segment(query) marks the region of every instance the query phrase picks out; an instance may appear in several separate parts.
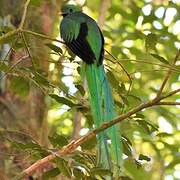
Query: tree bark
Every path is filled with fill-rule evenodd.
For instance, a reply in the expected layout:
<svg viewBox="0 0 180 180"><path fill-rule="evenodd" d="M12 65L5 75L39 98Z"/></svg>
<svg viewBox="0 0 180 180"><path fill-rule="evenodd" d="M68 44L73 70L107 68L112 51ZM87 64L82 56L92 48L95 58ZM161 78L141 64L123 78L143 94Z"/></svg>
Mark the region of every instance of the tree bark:
<svg viewBox="0 0 180 180"><path fill-rule="evenodd" d="M29 94L24 98L13 92L11 88L12 76L6 76L2 79L4 80L6 85L4 89L0 94L0 125L5 128L20 131L30 135L37 141L44 146L48 145L48 126L46 117L47 115L47 110L44 93L37 87L31 84ZM50 36L53 32L54 23L57 16L56 4L51 3L48 1L41 1L41 4L38 6L33 5L29 5L25 22L25 28L36 32L40 32L46 34ZM39 39L35 38L31 36L25 36L32 57L37 57L34 59L36 67L36 71L40 71L44 73L48 78L48 71L49 65L48 61L50 54L45 46L44 47L45 42ZM11 14L11 22L16 29L18 27L21 21L24 3L27 1L17 0L1 0L0 3L1 7L5 7L0 10L0 17L5 18L9 14ZM28 53L25 47L24 48L16 51L11 50L9 54L9 59L8 63L12 65L17 62L20 58ZM8 156L0 156L0 169L4 170L5 166L4 162L6 161ZM32 66L32 62L30 58L18 65L22 67L27 67ZM11 166L15 167L15 164L10 164L6 168L6 172L10 178L14 172L11 171ZM6 141L4 146L0 146L0 152L8 152L8 148L6 145ZM23 164L21 168L27 165Z"/></svg>

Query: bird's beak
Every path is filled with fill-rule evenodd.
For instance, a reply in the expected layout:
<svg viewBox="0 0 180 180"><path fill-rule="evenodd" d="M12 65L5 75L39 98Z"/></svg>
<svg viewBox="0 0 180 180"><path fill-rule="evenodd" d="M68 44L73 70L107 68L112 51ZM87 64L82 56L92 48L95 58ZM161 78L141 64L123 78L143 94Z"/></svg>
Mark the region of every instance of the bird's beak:
<svg viewBox="0 0 180 180"><path fill-rule="evenodd" d="M68 15L66 13L58 12L58 15L61 16L65 17L65 15Z"/></svg>
<svg viewBox="0 0 180 180"><path fill-rule="evenodd" d="M63 15L62 12L58 12L58 15L61 16Z"/></svg>

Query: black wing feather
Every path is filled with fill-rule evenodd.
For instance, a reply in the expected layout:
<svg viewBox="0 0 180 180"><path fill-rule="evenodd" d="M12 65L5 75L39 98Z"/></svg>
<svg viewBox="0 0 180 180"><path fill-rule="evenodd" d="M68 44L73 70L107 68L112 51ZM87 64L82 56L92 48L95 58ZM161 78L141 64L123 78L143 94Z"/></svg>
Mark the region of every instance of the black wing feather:
<svg viewBox="0 0 180 180"><path fill-rule="evenodd" d="M99 59L98 64L99 65L101 65L103 61L104 57L104 37L100 29L99 29L101 37L102 45ZM99 27L98 26L98 28L99 28Z"/></svg>
<svg viewBox="0 0 180 180"><path fill-rule="evenodd" d="M77 38L72 40L71 42L67 43L66 44L72 52L82 59L82 60L88 64L90 64L94 63L95 59L96 59L95 55L92 50L87 40L86 39L86 38L88 34L88 28L86 23L81 23L80 27L80 31L78 36Z"/></svg>

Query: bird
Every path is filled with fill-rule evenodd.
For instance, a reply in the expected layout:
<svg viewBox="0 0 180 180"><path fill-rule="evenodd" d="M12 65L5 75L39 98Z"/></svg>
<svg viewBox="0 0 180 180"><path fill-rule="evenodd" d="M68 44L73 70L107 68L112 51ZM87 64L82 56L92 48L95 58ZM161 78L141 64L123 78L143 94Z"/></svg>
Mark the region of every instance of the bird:
<svg viewBox="0 0 180 180"><path fill-rule="evenodd" d="M60 34L62 39L67 47L77 56L85 63L85 77L87 82L89 94L90 104L92 115L94 122L96 128L100 127L104 122L109 121L116 117L115 105L114 102L110 85L108 81L103 63L104 55L104 37L96 21L86 14L82 12L81 7L77 5L67 4L62 6L61 10L62 20L60 24ZM122 148L121 137L119 129L117 125L110 128L98 134L97 138L98 140L98 164L104 167L109 169L113 169L113 161L119 169L122 165Z"/></svg>

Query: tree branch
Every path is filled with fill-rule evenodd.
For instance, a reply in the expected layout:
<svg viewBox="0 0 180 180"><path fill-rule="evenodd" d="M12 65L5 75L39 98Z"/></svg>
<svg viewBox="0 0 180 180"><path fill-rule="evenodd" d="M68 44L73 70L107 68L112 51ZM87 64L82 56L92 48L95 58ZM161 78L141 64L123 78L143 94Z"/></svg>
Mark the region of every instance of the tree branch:
<svg viewBox="0 0 180 180"><path fill-rule="evenodd" d="M0 43L4 41L12 36L16 35L21 31L18 29L10 31L9 32L5 34L0 37Z"/></svg>
<svg viewBox="0 0 180 180"><path fill-rule="evenodd" d="M23 28L25 21L27 13L27 9L30 2L30 0L27 0L24 6L24 9L21 21L19 27L20 30Z"/></svg>
<svg viewBox="0 0 180 180"><path fill-rule="evenodd" d="M174 106L180 106L180 102L160 102L156 104L155 105L155 106L160 105L164 105L167 106L165 105L169 106L173 105Z"/></svg>
<svg viewBox="0 0 180 180"><path fill-rule="evenodd" d="M58 43L66 44L64 42L54 38L50 37L46 35L35 32L28 30L24 30L23 28L22 32L36 36L42 38L47 39L53 41L60 42Z"/></svg>
<svg viewBox="0 0 180 180"><path fill-rule="evenodd" d="M180 88L179 88L175 90L170 92L163 96L161 96L160 100L167 98L173 95L178 93L179 91L180 93Z"/></svg>
<svg viewBox="0 0 180 180"><path fill-rule="evenodd" d="M0 38L0 42L2 42L10 37L14 35L16 35L22 31L25 21L27 13L27 9L30 2L30 0L27 0L24 6L24 8L22 17L19 27L17 29L10 31L2 36Z"/></svg>
<svg viewBox="0 0 180 180"><path fill-rule="evenodd" d="M0 80L4 78L7 74L9 72L15 68L15 66L16 66L22 62L23 61L27 59L28 57L29 59L29 55L26 55L17 60L17 62L12 65L7 71L4 75L0 76Z"/></svg>
<svg viewBox="0 0 180 180"><path fill-rule="evenodd" d="M116 61L111 60L110 58L105 57L105 59L115 64L117 63L117 61L120 61L124 63L132 62L139 63L148 64L162 67L170 69L169 68L171 67L172 70L179 72L180 70L180 69L174 67L173 65L169 64L167 65L162 63L160 64L161 63L149 62L147 58L147 60L142 60L128 59L116 59Z"/></svg>

